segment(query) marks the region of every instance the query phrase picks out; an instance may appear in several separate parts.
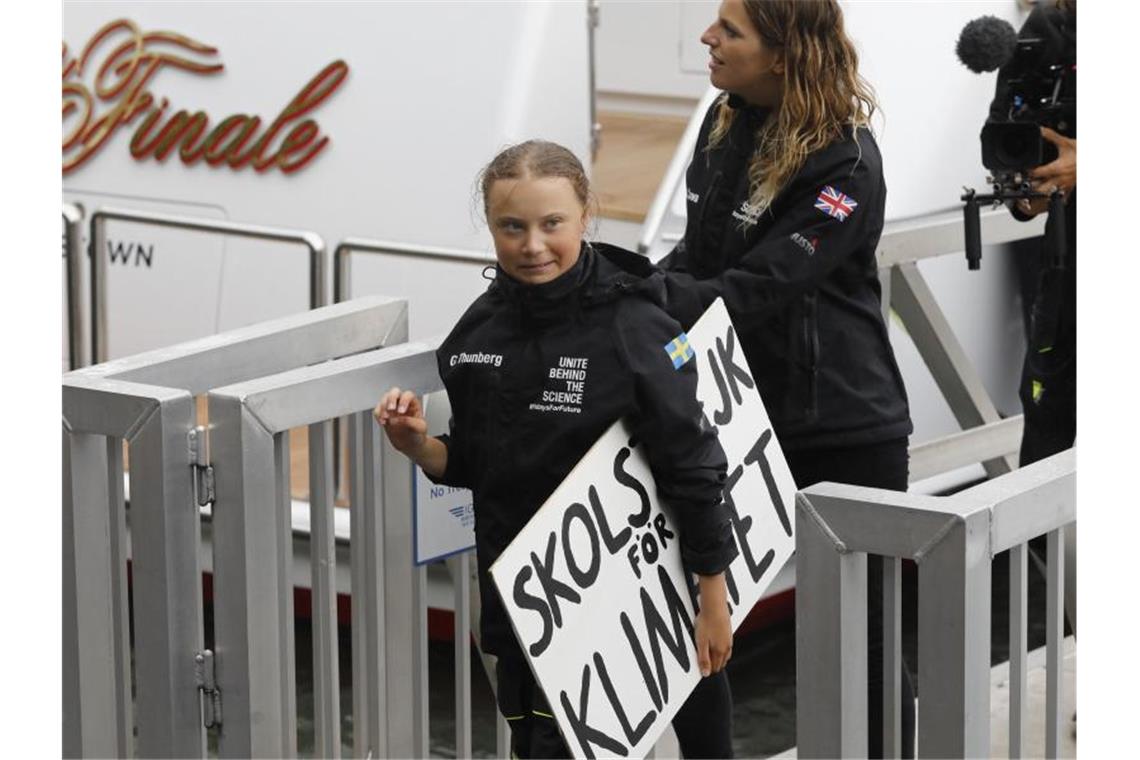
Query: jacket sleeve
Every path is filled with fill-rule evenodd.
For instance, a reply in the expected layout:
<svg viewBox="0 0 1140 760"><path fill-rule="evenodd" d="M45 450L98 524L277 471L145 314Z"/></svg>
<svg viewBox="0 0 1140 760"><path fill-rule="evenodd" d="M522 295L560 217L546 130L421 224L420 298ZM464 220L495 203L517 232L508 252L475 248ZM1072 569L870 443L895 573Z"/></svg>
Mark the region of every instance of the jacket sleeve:
<svg viewBox="0 0 1140 760"><path fill-rule="evenodd" d="M830 150L823 156L816 156L810 172L802 171L788 187L786 196L777 200L783 211L762 238L742 255L738 263L715 277L697 280L686 274L674 273L672 286L692 289L705 308L720 295L736 319L745 320L761 319L779 310L798 295L815 287L848 258L877 240L882 231L885 191L878 155L871 143L860 156L854 149ZM855 206L843 219L817 207L825 188L831 188Z"/></svg>
<svg viewBox="0 0 1140 760"><path fill-rule="evenodd" d="M444 444L447 450L447 461L444 473L438 477L434 477L425 471L425 476L434 483L460 488L472 489L473 485L468 475L468 470L464 458L461 454L461 447L454 445L453 439L454 427L452 427L452 433L435 436L439 441ZM450 423L454 424L454 418Z"/></svg>
<svg viewBox="0 0 1140 760"><path fill-rule="evenodd" d="M665 347L681 332L679 324L660 309L638 309L633 313L629 309L621 322L624 328L617 332L618 347L632 374L637 408L631 420L635 437L647 455L661 501L669 507L680 529L680 541L684 564L689 571L709 575L723 571L738 553L732 534L729 512L721 497L727 469L727 461L714 429L706 421L696 397L697 381L696 362L691 360L676 369Z"/></svg>
<svg viewBox="0 0 1140 760"><path fill-rule="evenodd" d="M466 457L462 454L466 449L463 443L464 430L462 424L457 424L455 399L458 398L456 389L448 383L449 375L441 358L444 352L437 350L437 366L452 405L452 415L449 421L449 433L435 436L447 448L447 460L444 473L437 478L425 473L432 482L453 487L466 488L473 488Z"/></svg>

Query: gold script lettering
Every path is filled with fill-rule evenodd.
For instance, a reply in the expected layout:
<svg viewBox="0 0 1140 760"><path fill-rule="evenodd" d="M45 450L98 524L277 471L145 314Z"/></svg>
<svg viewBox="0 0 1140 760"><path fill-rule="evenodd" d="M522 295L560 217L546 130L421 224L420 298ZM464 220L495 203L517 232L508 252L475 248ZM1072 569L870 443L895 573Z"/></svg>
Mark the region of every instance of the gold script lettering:
<svg viewBox="0 0 1140 760"><path fill-rule="evenodd" d="M142 32L131 20L121 19L107 24L89 41L78 58L70 56L66 43L63 48L63 174L68 174L94 156L120 128L145 114L130 141L130 155L139 161L151 158L160 163L176 150L182 163L190 166L204 158L209 166L227 165L235 170L250 166L259 174L275 168L286 174L294 173L312 161L331 142L312 118L301 119L326 101L346 79L349 66L342 60L333 61L311 79L258 138L262 118L243 114L229 115L211 129L209 116L203 111L178 110L167 118L168 98L157 99L147 88L162 68L175 68L202 76L223 71L223 64L186 58L175 53L191 53L209 59L217 54L217 49L172 32ZM99 54L104 56L89 85L82 80ZM282 133L280 145L273 147Z"/></svg>

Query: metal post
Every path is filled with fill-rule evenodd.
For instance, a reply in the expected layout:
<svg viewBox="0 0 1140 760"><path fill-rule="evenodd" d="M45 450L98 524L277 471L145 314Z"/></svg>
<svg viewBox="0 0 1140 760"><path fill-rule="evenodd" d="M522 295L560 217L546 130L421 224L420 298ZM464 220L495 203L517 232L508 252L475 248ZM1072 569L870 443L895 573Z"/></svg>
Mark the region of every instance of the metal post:
<svg viewBox="0 0 1140 760"><path fill-rule="evenodd" d="M117 664L106 653L115 651L115 620L112 591L115 574L112 564L109 494L107 481L106 440L103 436L70 432L65 427L63 433L63 653L63 756L68 757L111 757L125 755L126 749L120 745L118 706L116 695Z"/></svg>
<svg viewBox="0 0 1140 760"><path fill-rule="evenodd" d="M236 397L210 394L210 407L214 428L210 438L215 462L216 501L213 513L214 529L215 629L217 676L224 711L218 745L219 757L283 757L283 726L284 722L281 619L278 505L273 436Z"/></svg>
<svg viewBox="0 0 1140 760"><path fill-rule="evenodd" d="M367 753L373 757L390 756L388 700L387 621L388 611L384 603L387 583L386 572L386 547L383 516L383 493L380 431L368 411L356 415L355 420L362 443L361 458L363 465L363 498L360 504L363 515L364 531L354 535L353 546L354 557L359 547L363 563L364 583L360 593L353 596L362 602L366 655L356 673L368 687L366 724L368 728Z"/></svg>
<svg viewBox="0 0 1140 760"><path fill-rule="evenodd" d="M901 675L902 664L901 645L902 639L901 610L902 604L901 581L901 560L896 557L880 557L883 579L883 674L883 700L882 713L884 717L883 732L883 758L897 758L902 756L902 715L901 702L902 698Z"/></svg>
<svg viewBox="0 0 1140 760"><path fill-rule="evenodd" d="M332 422L321 422L309 425L309 477L311 526L312 618L314 629L313 643L315 756L337 759L340 755L340 709L335 567L335 539L333 524Z"/></svg>
<svg viewBox="0 0 1140 760"><path fill-rule="evenodd" d="M200 523L194 491L188 436L194 426L195 406L190 393L172 390L129 438L131 458L131 522L133 566L138 725L138 754L142 757L177 757L200 756L204 753L204 737L193 655L202 648L201 577L199 562Z"/></svg>
<svg viewBox="0 0 1140 760"><path fill-rule="evenodd" d="M363 551L365 530L364 473L361 414L348 416L348 454L350 465L349 477L350 525L351 621L352 682L353 758L365 758L368 752L370 730L369 726L367 653L366 610L367 600L365 596L367 569L366 557Z"/></svg>
<svg viewBox="0 0 1140 760"><path fill-rule="evenodd" d="M107 249L105 227L96 214L90 221L89 249L91 270L89 280L91 321L91 364L102 364L107 358L107 316L106 301L107 287L106 283L107 271L106 253Z"/></svg>
<svg viewBox="0 0 1140 760"><path fill-rule="evenodd" d="M427 748L422 741L426 719L423 708L426 660L421 668L417 658L423 626L419 619L427 616L424 607L422 569L416 567L413 560L412 519L409 497L412 491L413 465L383 438L382 451L383 530L384 556L385 653L387 663L388 756L400 757L424 757Z"/></svg>
<svg viewBox="0 0 1140 760"><path fill-rule="evenodd" d="M282 738L283 756L289 758L297 756L297 725L295 647L294 586L292 575L293 559L292 507L291 490L291 461L289 431L274 435L275 492L277 499L276 517L277 547L277 566L279 610L278 630L282 633L279 670L282 674L281 689L282 712L284 716L282 724Z"/></svg>
<svg viewBox="0 0 1140 760"><path fill-rule="evenodd" d="M82 221L83 212L80 206L64 203L62 217L66 227L66 276L68 321L69 369L73 370L85 365L83 333L84 329L81 280L82 265L84 249L82 243L83 228Z"/></svg>
<svg viewBox="0 0 1140 760"><path fill-rule="evenodd" d="M868 753L867 728L867 556L860 552L848 552L802 494L797 496L796 526L797 544L796 664L797 678L797 756L807 758L840 757L866 757Z"/></svg>
<svg viewBox="0 0 1140 760"><path fill-rule="evenodd" d="M1064 562L1063 545L1065 528L1063 526L1047 533L1046 626L1046 669L1045 756L1050 759L1059 757L1061 728L1063 724L1061 713L1062 700L1061 689L1064 665L1063 660L1063 594Z"/></svg>
<svg viewBox="0 0 1140 760"><path fill-rule="evenodd" d="M981 757L989 755L990 707L990 604L991 574L989 550L989 510L982 510L963 517L952 516L935 543L916 555L919 569L919 693L921 697L918 730L918 751L923 757Z"/></svg>
<svg viewBox="0 0 1140 760"><path fill-rule="evenodd" d="M1009 593L1009 732L1009 758L1023 757L1025 744L1025 728L1027 724L1027 593L1027 544L1021 543L1009 549L1010 584Z"/></svg>
<svg viewBox="0 0 1140 760"><path fill-rule="evenodd" d="M130 613L127 572L128 550L127 520L124 487L123 441L116 437L107 437L110 551L112 574L112 613L114 617L114 649L113 658L116 665L116 681L115 686L118 721L118 745L125 751L123 757L134 757L134 714L131 676Z"/></svg>
<svg viewBox="0 0 1140 760"><path fill-rule="evenodd" d="M455 737L457 758L472 758L471 672L470 632L471 622L469 595L470 591L469 553L465 552L448 559L454 591L454 642L455 672Z"/></svg>

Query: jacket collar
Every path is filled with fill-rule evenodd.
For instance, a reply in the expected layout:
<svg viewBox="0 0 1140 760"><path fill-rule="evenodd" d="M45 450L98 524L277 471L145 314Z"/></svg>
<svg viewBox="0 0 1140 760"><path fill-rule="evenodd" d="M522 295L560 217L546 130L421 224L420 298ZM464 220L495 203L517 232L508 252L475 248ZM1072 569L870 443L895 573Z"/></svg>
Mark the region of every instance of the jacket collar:
<svg viewBox="0 0 1140 760"><path fill-rule="evenodd" d="M747 124L753 129L759 128L767 119L772 110L770 107L753 105L748 103L743 97L733 93L728 93L727 105L734 110L744 115Z"/></svg>
<svg viewBox="0 0 1140 760"><path fill-rule="evenodd" d="M566 310L576 298L576 293L590 277L595 269L594 253L589 243L583 242L578 260L570 269L551 281L539 284L525 284L511 277L496 263L495 278L491 288L511 307L518 310L520 317L544 323L568 316Z"/></svg>

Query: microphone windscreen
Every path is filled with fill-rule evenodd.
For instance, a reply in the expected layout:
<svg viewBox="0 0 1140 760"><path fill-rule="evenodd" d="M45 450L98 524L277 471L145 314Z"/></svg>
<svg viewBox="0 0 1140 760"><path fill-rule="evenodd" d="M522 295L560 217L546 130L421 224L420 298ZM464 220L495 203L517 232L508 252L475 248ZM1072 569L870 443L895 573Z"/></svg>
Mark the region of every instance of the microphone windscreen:
<svg viewBox="0 0 1140 760"><path fill-rule="evenodd" d="M1012 58L1017 49L1017 33L1008 22L993 16L983 16L967 23L961 33L956 46L957 56L965 66L975 73L981 73L997 70Z"/></svg>

